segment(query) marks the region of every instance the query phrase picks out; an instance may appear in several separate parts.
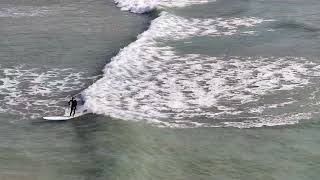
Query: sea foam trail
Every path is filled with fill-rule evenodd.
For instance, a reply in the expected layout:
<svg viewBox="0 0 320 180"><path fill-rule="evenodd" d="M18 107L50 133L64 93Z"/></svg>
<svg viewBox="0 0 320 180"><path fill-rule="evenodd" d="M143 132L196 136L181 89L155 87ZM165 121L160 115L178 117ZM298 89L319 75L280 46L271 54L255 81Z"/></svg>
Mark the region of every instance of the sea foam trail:
<svg viewBox="0 0 320 180"><path fill-rule="evenodd" d="M25 17L30 17L45 16L49 14L52 14L56 11L48 7L42 7L24 6L19 6L17 7L0 7L0 17L12 17L16 18Z"/></svg>
<svg viewBox="0 0 320 180"><path fill-rule="evenodd" d="M90 112L108 115L118 118L129 120L142 120L162 126L171 127L230 126L241 127L256 127L289 124L298 122L299 118L307 116L293 114L288 120L282 120L277 116L273 117L260 115L265 109L272 108L274 104L267 106L259 106L263 96L304 86L310 82L309 75L315 75L315 65L307 62L305 58L289 57L278 58L274 57L212 57L199 54L177 54L172 46L160 46L159 42L170 40L181 40L197 36L213 36L252 35L252 27L270 21L254 17L234 18L196 19L186 19L163 11L159 17L153 20L148 30L141 34L136 41L121 50L104 69L104 77L99 80L82 93L85 100L84 106ZM275 103L289 104L294 100L290 98L279 100ZM241 119L245 119L241 122L233 122L233 119Z"/></svg>
<svg viewBox="0 0 320 180"><path fill-rule="evenodd" d="M210 0L114 0L118 7L122 9L120 10L129 11L135 13L146 13L151 11L158 7L182 7L189 6L195 4L202 4L210 2L208 1ZM212 0L211 1L215 1L213 0Z"/></svg>
<svg viewBox="0 0 320 180"><path fill-rule="evenodd" d="M64 109L62 108L67 100L66 98L60 95L64 94L67 95L75 91L79 91L87 85L84 81L93 80L99 78L95 76L87 77L86 71L78 72L72 68L60 69L56 68L44 70L46 68L29 68L25 66L18 66L16 67L1 67L0 72L0 112L4 112L19 115L23 118L37 118L46 115L51 115L64 113Z"/></svg>

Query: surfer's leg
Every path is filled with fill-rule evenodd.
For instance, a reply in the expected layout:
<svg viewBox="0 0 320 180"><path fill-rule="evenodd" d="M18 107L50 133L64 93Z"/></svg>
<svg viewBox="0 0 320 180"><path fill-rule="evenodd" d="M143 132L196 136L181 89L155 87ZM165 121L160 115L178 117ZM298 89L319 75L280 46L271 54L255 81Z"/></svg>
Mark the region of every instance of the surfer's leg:
<svg viewBox="0 0 320 180"><path fill-rule="evenodd" d="M73 108L73 117L75 114L76 108Z"/></svg>
<svg viewBox="0 0 320 180"><path fill-rule="evenodd" d="M71 108L70 113L70 117L72 114L72 112L73 108Z"/></svg>

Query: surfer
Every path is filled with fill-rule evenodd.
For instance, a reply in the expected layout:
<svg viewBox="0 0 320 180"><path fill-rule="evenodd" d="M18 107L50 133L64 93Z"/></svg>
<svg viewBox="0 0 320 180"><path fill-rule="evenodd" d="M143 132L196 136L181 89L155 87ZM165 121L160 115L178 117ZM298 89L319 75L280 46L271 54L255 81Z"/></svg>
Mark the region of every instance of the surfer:
<svg viewBox="0 0 320 180"><path fill-rule="evenodd" d="M70 116L72 115L73 117L75 114L76 109L77 105L77 102L73 96L72 99L68 102L69 106L71 103L71 107ZM73 116L72 114L73 111Z"/></svg>

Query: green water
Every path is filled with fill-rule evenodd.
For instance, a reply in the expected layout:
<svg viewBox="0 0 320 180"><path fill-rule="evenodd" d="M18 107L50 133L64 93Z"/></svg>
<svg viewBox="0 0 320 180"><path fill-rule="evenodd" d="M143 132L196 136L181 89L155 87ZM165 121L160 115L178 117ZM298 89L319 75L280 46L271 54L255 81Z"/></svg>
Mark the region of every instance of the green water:
<svg viewBox="0 0 320 180"><path fill-rule="evenodd" d="M122 12L117 9L112 1L103 1L99 0L93 1L82 1L70 0L62 2L58 1L48 1L44 0L38 1L19 1L10 2L0 2L1 7L15 12L11 13L3 13L7 16L1 17L0 39L1 63L2 66L14 66L18 64L26 64L32 67L44 66L52 68L56 67L63 68L70 67L81 70L86 67L90 72L96 71L99 75L103 67L120 49L136 39L137 35L145 29L149 20L147 16L136 15L126 12ZM14 13L23 13L27 15L16 17ZM43 14L32 16L32 14L38 12Z"/></svg>
<svg viewBox="0 0 320 180"><path fill-rule="evenodd" d="M78 179L130 179L134 180L151 179L184 179L214 179L225 180L236 179L259 180L271 179L280 180L290 180L315 179L319 176L320 160L319 146L320 132L320 126L317 120L312 122L289 127L283 127L248 129L218 128L179 129L156 128L141 123L121 121L99 116L88 115L73 121L54 123L33 122L29 124L1 124L1 132L0 156L1 160L0 167L0 179L37 179L48 180L59 179L63 180ZM6 129L12 129L9 133Z"/></svg>

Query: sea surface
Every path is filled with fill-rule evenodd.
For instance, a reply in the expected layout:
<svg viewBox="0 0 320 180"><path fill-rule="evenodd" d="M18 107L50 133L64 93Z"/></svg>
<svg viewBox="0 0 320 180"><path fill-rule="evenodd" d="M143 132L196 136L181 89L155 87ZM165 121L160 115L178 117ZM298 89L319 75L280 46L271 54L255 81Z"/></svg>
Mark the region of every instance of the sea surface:
<svg viewBox="0 0 320 180"><path fill-rule="evenodd" d="M320 1L312 0L111 0L1 0L0 8L0 179L7 180L107 180L213 180L314 180L320 177L320 123L319 119L320 99ZM77 114L81 116L73 120L62 122L43 121L43 116L68 114L67 103L71 96L76 96L80 102Z"/></svg>

